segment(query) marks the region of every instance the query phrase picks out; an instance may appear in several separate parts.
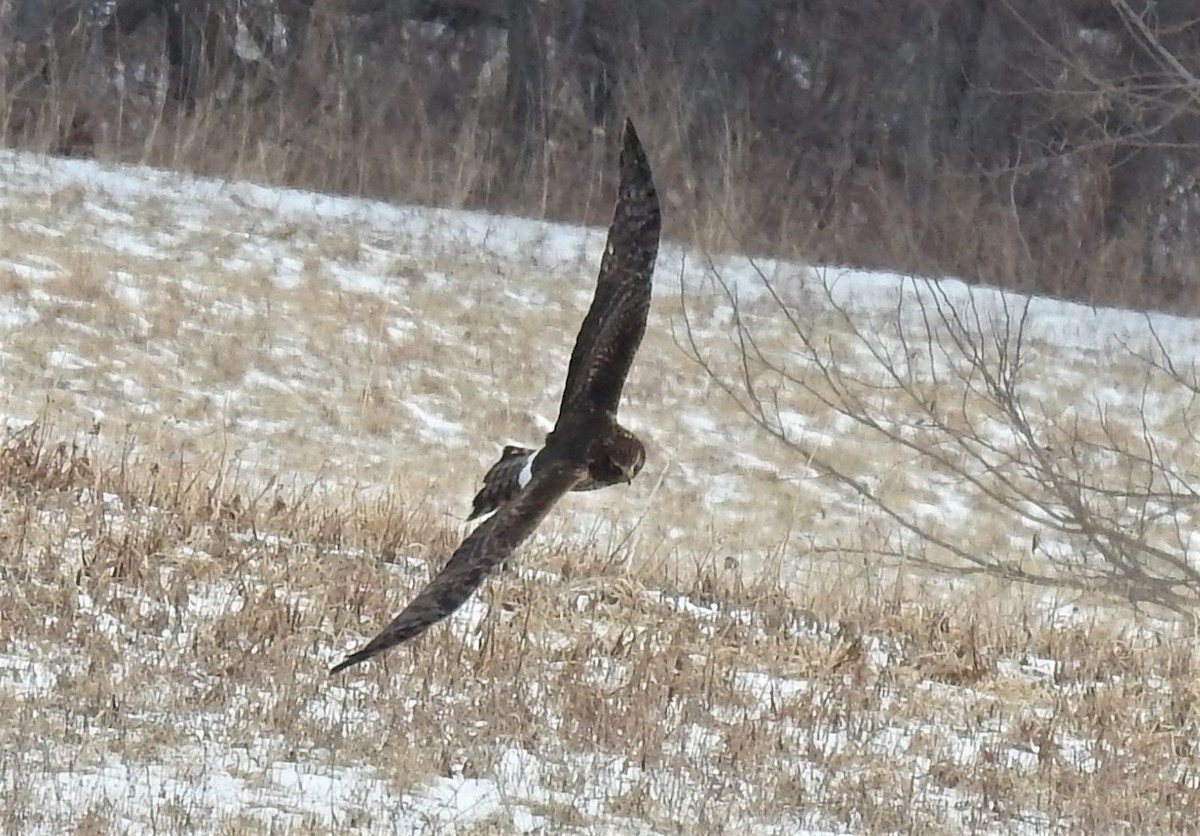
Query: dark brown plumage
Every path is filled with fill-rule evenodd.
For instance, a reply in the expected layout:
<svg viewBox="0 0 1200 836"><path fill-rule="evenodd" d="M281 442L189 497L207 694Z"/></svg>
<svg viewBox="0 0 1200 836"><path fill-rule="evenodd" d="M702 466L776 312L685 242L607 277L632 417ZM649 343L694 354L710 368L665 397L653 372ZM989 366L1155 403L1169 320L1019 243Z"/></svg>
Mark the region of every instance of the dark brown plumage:
<svg viewBox="0 0 1200 836"><path fill-rule="evenodd" d="M641 442L614 421L623 386L644 333L651 299L652 278L661 229L660 209L648 161L631 122L627 120L620 162L620 187L593 300L579 331L570 360L558 420L546 443L574 416L589 415L597 433L617 432L629 440L622 445L627 460L640 459L634 474L645 460ZM543 460L538 451L507 445L499 461L484 476L484 487L475 495L470 520L493 511L520 491L526 452L535 455L528 476L535 475ZM573 490L592 490L625 480L619 474L598 469Z"/></svg>
<svg viewBox="0 0 1200 836"><path fill-rule="evenodd" d="M500 460L489 469L483 479L484 485L473 499L472 511L466 520L470 521L493 511L510 498L516 495L532 475L532 461L539 451L533 449L510 445L504 447Z"/></svg>
<svg viewBox="0 0 1200 836"><path fill-rule="evenodd" d="M414 637L461 606L489 574L531 535L556 502L569 491L594 489L633 479L645 463L644 445L615 421L623 385L645 330L661 225L659 206L647 159L631 122L626 122L620 159L620 188L592 304L583 322L572 353L557 422L539 451L506 446L501 458L486 474L483 488L475 498L470 519L496 511L465 539L436 577L377 637L330 670L334 674Z"/></svg>

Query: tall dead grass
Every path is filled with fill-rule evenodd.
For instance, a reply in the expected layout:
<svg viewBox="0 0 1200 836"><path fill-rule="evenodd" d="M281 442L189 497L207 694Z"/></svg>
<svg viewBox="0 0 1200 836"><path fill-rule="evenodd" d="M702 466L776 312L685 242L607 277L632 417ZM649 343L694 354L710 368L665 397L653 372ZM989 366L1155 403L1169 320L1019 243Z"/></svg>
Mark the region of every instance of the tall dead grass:
<svg viewBox="0 0 1200 836"><path fill-rule="evenodd" d="M116 761L160 764L181 753L254 751L246 776L264 782L270 763L299 761L329 769L362 764L403 791L438 775L499 777L514 750L539 758L543 783L560 794L536 808L556 829L594 823L581 809L640 819L660 829L724 833L752 818L784 828L805 821L870 831L1043 828L1187 830L1197 805L1194 641L1113 627L1102 619L1063 627L994 584L962 593L904 575L884 579L870 566L796 586L780 580L779 554L748 574L717 547L689 568L670 560L671 543L642 544L663 559L618 562L620 550L543 542L518 557L541 575L501 574L486 586L480 619L454 621L343 681L327 679L328 664L379 626L425 582L456 542L458 531L393 493L320 492L313 483L285 490L289 477L241 479L217 433L185 441L160 428L72 435L44 420L11 433L0 453L0 539L7 583L0 587L0 647L24 673L49 672L54 687L4 696L3 748L31 759L5 775L4 825L20 831L47 814L34 790L34 776ZM456 134L423 133L419 121L391 136L383 111L361 123L335 113L315 119L314 139L294 120L201 102L193 113L153 111L145 134L100 135L95 153L355 193L382 191L452 205L487 205L482 114ZM726 142L718 181L687 165L668 110L647 132L661 139L659 178L682 236L723 245L733 240L729 218L752 216L764 187L741 173L762 164L744 144ZM559 198L586 215L606 167L565 165L577 180L542 174L540 212L549 213ZM216 817L184 798L158 811L157 828L253 828L240 813ZM80 829L121 827L117 812L97 805L50 812ZM338 824L388 829L388 812L365 804ZM244 366L236 353L206 358L216 375ZM362 429L379 425L364 389ZM780 223L763 234L783 241L791 226ZM694 801L692 819L681 823L681 800ZM883 230L902 242L912 237L897 225ZM607 771L622 776L622 783L596 784ZM155 327L169 333L179 322L155 318ZM104 303L86 281L79 295ZM190 776L215 768L199 757Z"/></svg>
<svg viewBox="0 0 1200 836"><path fill-rule="evenodd" d="M341 57L328 38L316 38L307 58L282 77L231 89L229 78L205 79L195 102L187 107L166 97L160 30L150 25L122 43L123 91L101 81L114 59L101 53L82 66L55 55L45 65L58 68L45 83L34 59L10 72L0 96L0 122L15 145L58 153L78 153L240 179L398 201L603 224L610 212L613 142L592 129L568 79L551 84L546 143L524 179L515 183L504 168L502 93L477 58L416 67L376 54L357 64ZM1015 175L984 182L943 169L930 183L908 184L901 175L762 134L745 116L713 117L689 90L686 78L660 75L628 82L623 103L648 139L667 210L667 235L711 251L739 251L932 275L956 273L1008 288L1113 304L1194 310L1194 300L1148 270L1143 257L1148 245L1135 230L1106 235L1090 195L1037 196L1038 205L1066 232L1051 241L1040 235L1036 214L1014 190Z"/></svg>
<svg viewBox="0 0 1200 836"><path fill-rule="evenodd" d="M543 570L536 579L506 571L488 582L480 620L450 623L349 677L331 681L326 666L355 636L370 631L422 583L453 542L445 528L395 502L248 494L203 457L166 468L104 437L60 438L51 417L8 433L0 450L1 537L5 550L0 652L21 655L55 685L31 698L10 696L0 740L35 759L6 777L5 824L20 829L46 815L81 827L96 810L40 809L30 780L58 763L83 774L98 763L164 764L202 739L205 752L247 748L265 762L302 760L311 769L367 764L399 790L410 790L432 775L488 776L520 796L521 779L509 773L515 751L540 760L539 780L562 800L535 807L555 828L592 824L583 811L714 834L748 818L783 828L802 821L874 831L1000 829L1024 825L1182 830L1200 798L1189 764L1195 756L1194 651L1189 643L1139 638L1099 623L1063 629L1001 607L991 589L963 602L910 578L872 587L835 582L787 592L770 572L748 579L716 566L683 583L654 566L628 566L618 578L604 568L605 556L547 544L522 552L520 562ZM182 796L177 807L158 807L158 825L233 824L240 813L215 813ZM343 824L385 828L389 812L365 801ZM190 762L189 775L201 783L223 760ZM260 768L246 760L238 776L264 782ZM126 813L107 806L107 833ZM623 780L607 785L595 779L614 770ZM702 797L704 809L678 807Z"/></svg>

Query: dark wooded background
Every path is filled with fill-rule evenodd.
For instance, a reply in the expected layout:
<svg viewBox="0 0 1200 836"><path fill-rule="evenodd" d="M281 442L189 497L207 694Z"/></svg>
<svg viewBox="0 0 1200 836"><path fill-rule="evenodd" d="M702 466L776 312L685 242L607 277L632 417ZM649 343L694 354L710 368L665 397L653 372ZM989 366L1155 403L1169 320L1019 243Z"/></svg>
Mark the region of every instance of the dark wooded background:
<svg viewBox="0 0 1200 836"><path fill-rule="evenodd" d="M952 272L992 283L1086 300L1191 311L1200 309L1196 270L1200 238L1200 3L1184 0L535 0L10 0L3 8L0 114L8 145L158 164L391 199L483 208L603 223L610 212L613 129L630 113L650 147L667 210L668 234L704 246L933 273Z"/></svg>

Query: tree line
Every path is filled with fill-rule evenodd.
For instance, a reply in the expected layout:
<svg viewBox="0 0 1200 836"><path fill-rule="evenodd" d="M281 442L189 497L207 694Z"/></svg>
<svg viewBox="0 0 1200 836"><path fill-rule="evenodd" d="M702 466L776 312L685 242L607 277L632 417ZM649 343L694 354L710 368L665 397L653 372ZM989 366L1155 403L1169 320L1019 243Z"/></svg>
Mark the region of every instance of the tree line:
<svg viewBox="0 0 1200 836"><path fill-rule="evenodd" d="M951 270L1079 298L1187 307L1195 271L1200 207L1200 10L1192 0L597 0L108 0L10 0L4 8L2 86L8 140L80 150L97 136L137 132L120 122L140 84L167 119L210 108L259 109L298 137L313 114L345 120L347 130L401 133L416 121L432 148L461 148L464 122L480 126L472 153L489 163L469 186L466 202L519 208L593 159L596 144L630 111L659 139L665 175L681 183L680 211L718 203L720 187L744 192L722 219L744 249L775 251L794 243L813 258ZM591 209L542 206L553 213L585 217Z"/></svg>

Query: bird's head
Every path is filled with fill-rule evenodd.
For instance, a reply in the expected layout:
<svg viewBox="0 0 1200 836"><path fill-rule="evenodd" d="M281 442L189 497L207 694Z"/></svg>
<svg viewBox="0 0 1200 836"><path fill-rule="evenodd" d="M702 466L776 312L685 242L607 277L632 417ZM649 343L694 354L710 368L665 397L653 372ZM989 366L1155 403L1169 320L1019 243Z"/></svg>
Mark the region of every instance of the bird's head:
<svg viewBox="0 0 1200 836"><path fill-rule="evenodd" d="M630 483L641 470L645 463L645 448L641 441L631 433L619 426L607 445L606 453L615 481Z"/></svg>

